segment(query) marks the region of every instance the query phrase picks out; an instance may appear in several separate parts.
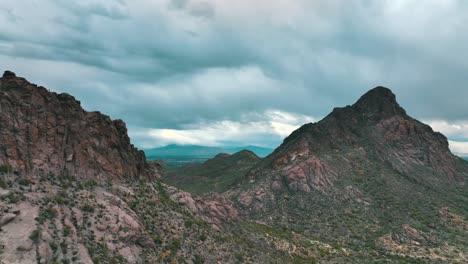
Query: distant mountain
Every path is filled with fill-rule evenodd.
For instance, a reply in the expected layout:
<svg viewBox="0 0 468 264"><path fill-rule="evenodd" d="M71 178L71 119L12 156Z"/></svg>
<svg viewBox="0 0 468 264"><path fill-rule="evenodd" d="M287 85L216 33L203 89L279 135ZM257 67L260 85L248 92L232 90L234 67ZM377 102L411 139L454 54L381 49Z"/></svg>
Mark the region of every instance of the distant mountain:
<svg viewBox="0 0 468 264"><path fill-rule="evenodd" d="M226 148L225 151L226 149L225 153L231 154L239 152L243 150L247 150L252 152L256 154L257 156L261 157L265 157L271 154L274 150L274 149L256 146L250 145L248 146L240 147L236 147Z"/></svg>
<svg viewBox="0 0 468 264"><path fill-rule="evenodd" d="M242 180L242 176L254 165L261 160L256 154L248 150L242 150L231 155L225 153L219 154L212 158L201 164L192 164L181 167L166 173L164 180L168 183L185 191L187 191L197 195L204 195L213 192L223 192L235 186L238 182Z"/></svg>
<svg viewBox="0 0 468 264"><path fill-rule="evenodd" d="M242 150L247 150L251 151L260 157L265 157L274 151L273 149L255 146L233 147L215 147L195 145L182 145L173 144L166 146L157 148L149 149L144 150L149 160L150 159L161 159L179 157L185 158L208 159L212 158L221 153L233 154L238 152Z"/></svg>

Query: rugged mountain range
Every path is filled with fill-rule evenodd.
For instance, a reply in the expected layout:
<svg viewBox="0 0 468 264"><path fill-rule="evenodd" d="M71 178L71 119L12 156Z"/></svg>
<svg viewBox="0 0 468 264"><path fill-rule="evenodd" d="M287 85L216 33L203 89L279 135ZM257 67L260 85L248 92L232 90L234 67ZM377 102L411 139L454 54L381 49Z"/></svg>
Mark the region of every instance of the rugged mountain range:
<svg viewBox="0 0 468 264"><path fill-rule="evenodd" d="M203 181L214 191L224 192L207 194L202 198L165 184L158 165L146 162L144 153L131 146L123 121L113 121L103 114L86 112L71 95L52 93L10 73L6 71L0 82L0 260L6 263L325 263L468 263L468 192L466 182L468 175L468 163L450 153L446 137L408 116L389 89L378 87L365 94L354 105L336 109L320 122L304 125L284 140L283 144L264 160L247 151L231 155L222 154L202 164L183 168L184 177L193 176L192 185L198 190L205 187Z"/></svg>
<svg viewBox="0 0 468 264"><path fill-rule="evenodd" d="M148 149L144 150L150 160L151 157L159 158L164 157L178 157L180 156L193 157L212 158L221 153L233 154L243 150L248 150L252 152L261 157L265 157L272 153L273 149L256 146L248 145L250 146L234 147L214 147L195 145L182 145L173 144L158 148Z"/></svg>

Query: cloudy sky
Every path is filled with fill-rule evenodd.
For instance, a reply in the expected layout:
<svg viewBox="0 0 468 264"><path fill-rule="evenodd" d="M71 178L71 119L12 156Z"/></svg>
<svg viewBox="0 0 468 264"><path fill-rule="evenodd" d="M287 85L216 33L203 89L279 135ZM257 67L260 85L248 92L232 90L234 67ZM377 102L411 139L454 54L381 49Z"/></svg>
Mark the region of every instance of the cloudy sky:
<svg viewBox="0 0 468 264"><path fill-rule="evenodd" d="M294 0L80 0L0 0L0 68L14 70L19 75L57 92L67 92L79 99L87 110L97 110L126 121L133 141L137 146L145 148L173 143L215 145L238 145L251 144L274 147L293 130L304 123L319 120L335 107L354 103L364 92L378 85L388 86L396 93L399 101L411 115L428 123L449 137L452 151L468 154L468 1L460 0L348 0Z"/></svg>

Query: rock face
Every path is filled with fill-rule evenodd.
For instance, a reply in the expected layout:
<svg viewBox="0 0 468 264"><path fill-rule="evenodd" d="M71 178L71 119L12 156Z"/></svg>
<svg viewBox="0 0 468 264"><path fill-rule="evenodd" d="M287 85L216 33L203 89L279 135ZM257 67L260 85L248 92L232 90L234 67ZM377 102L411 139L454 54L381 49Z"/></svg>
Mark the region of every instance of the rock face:
<svg viewBox="0 0 468 264"><path fill-rule="evenodd" d="M130 142L125 123L121 120L112 120L107 116L97 112L87 112L80 106L80 102L70 95L53 93L44 88L35 85L7 70L0 80L0 165L6 166L15 172L31 176L54 174L70 175L82 178L120 178L124 177L139 178L157 178L157 171L151 166L146 163L145 154L134 147Z"/></svg>
<svg viewBox="0 0 468 264"><path fill-rule="evenodd" d="M388 88L378 87L371 90L361 97L354 105L341 108L335 108L327 117L316 123L307 124L292 133L275 152L253 168L248 175L251 181L259 180L259 185L250 191L239 196L240 204L249 204L258 207L263 202L256 198L259 186L267 193L289 191L306 193L315 190L326 193L332 191L335 184L339 179L349 178L357 175L366 176L365 169L370 167L388 170L410 178L414 181L431 183L435 186L439 184L446 185L450 184L463 185L465 180L466 171L460 169L458 165L461 160L450 152L446 137L424 124L408 116L403 108L397 103L395 95Z"/></svg>

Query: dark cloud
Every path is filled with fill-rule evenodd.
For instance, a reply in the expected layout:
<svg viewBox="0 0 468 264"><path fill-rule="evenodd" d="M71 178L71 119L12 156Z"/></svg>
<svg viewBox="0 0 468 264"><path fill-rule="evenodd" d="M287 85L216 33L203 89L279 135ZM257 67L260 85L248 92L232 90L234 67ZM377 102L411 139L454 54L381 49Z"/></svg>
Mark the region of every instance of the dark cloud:
<svg viewBox="0 0 468 264"><path fill-rule="evenodd" d="M272 1L144 0L124 1L85 0L76 2L60 0L10 2L0 9L0 67L12 69L34 81L46 85L53 90L69 92L80 98L89 110L98 109L116 118L124 118L147 145L149 129L171 129L188 130L187 126L207 127L226 120L256 124L252 119L257 118L269 123L268 111L277 110L302 116L323 117L334 107L353 103L363 93L374 86L383 85L393 89L402 105L414 116L426 120L443 120L454 123L467 121L468 75L468 55L465 51L468 39L468 1L347 1ZM250 134L250 140L261 138Z"/></svg>

